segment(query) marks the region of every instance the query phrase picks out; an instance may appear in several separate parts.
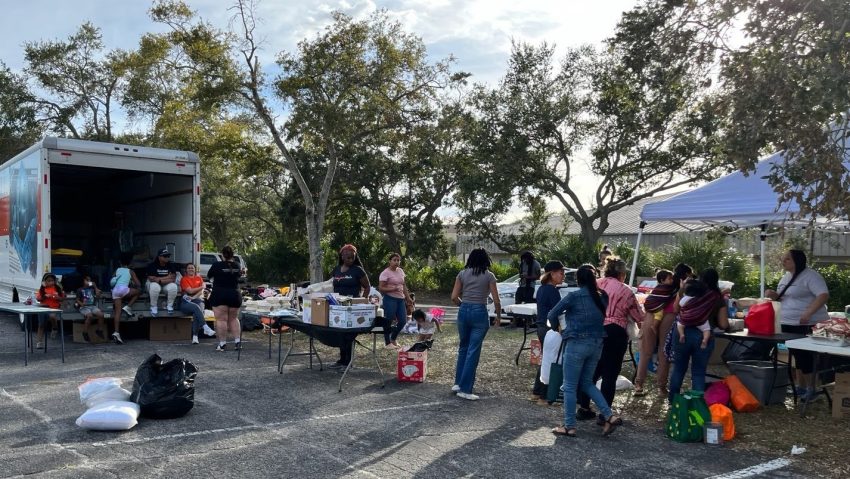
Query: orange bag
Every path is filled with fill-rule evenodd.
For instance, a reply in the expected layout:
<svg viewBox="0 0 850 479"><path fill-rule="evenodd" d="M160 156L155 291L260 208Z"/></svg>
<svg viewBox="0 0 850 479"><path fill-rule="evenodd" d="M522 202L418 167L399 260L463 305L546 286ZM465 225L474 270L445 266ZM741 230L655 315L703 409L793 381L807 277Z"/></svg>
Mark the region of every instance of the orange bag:
<svg viewBox="0 0 850 479"><path fill-rule="evenodd" d="M731 375L726 377L723 381L729 388L731 392L731 404L735 411L740 412L753 412L758 410L761 405L757 399L735 375Z"/></svg>
<svg viewBox="0 0 850 479"><path fill-rule="evenodd" d="M713 422L721 423L723 427L723 441L731 441L735 436L735 426L732 411L727 407L719 403L709 406Z"/></svg>

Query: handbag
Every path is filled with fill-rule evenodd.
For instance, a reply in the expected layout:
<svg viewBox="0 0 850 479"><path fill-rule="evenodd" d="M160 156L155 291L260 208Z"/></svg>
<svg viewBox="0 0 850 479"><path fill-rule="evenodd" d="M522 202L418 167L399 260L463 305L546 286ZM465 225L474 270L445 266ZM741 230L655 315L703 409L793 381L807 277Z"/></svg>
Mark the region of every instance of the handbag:
<svg viewBox="0 0 850 479"><path fill-rule="evenodd" d="M769 335L775 334L775 313L773 305L769 302L764 302L751 306L745 319L745 325L750 334Z"/></svg>
<svg viewBox="0 0 850 479"><path fill-rule="evenodd" d="M549 381L547 389L546 399L550 404L556 402L559 398L563 398L561 387L563 383L563 366L559 363L567 342L565 339L562 343L555 361L551 365L549 375Z"/></svg>
<svg viewBox="0 0 850 479"><path fill-rule="evenodd" d="M703 397L703 393L699 391L689 391L683 394L676 394L668 412L667 421L665 430L668 437L678 442L702 442L705 423L710 422L712 418L711 413Z"/></svg>

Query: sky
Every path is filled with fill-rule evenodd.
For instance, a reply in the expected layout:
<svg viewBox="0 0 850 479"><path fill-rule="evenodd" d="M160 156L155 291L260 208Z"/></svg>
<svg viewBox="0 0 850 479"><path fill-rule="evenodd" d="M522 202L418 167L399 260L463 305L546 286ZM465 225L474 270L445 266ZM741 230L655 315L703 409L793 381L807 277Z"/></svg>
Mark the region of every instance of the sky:
<svg viewBox="0 0 850 479"><path fill-rule="evenodd" d="M356 18L365 17L377 9L385 9L411 32L421 37L433 61L454 55L456 68L472 74L472 81L494 85L506 69L512 41L554 44L559 51L586 44L598 45L612 33L622 13L638 4L637 0L394 0L344 0L334 1L300 0L259 0L258 5L258 36L265 41L260 61L271 64L279 51L293 51L298 41L315 35L331 22L331 11L341 11ZM100 28L107 48L134 49L143 33L164 31L165 27L152 23L147 14L152 2L145 0L0 0L3 12L0 16L0 60L13 70L20 71L24 65L23 47L24 43L67 38L84 22L88 21ZM203 18L215 25L225 27L231 19L230 0L184 0ZM589 198L594 188L592 175L585 173L575 181L589 186L586 192L580 192L581 198Z"/></svg>

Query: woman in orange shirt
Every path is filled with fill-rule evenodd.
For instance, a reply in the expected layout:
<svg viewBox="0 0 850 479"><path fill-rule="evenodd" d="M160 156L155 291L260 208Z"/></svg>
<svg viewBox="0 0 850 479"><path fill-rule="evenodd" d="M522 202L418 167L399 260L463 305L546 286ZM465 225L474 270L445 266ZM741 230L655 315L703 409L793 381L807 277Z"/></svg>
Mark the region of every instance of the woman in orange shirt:
<svg viewBox="0 0 850 479"><path fill-rule="evenodd" d="M206 324L204 317L204 306L203 293L205 286L202 278L196 274L197 269L193 263L186 266L186 275L183 276L180 282L180 287L183 292L183 300L180 306L180 311L193 316L192 332L193 330L192 344L199 344L198 337L202 329L207 336L215 336L215 331Z"/></svg>
<svg viewBox="0 0 850 479"><path fill-rule="evenodd" d="M57 282L56 277L53 273L46 273L42 279L42 284L40 288L36 293L36 300L45 307L56 309L61 309L61 300L66 297L61 287ZM57 324L58 320L57 315L52 313L48 315L39 314L38 319L37 340L36 349L44 347L44 324L49 317L52 329L50 335L51 339L56 339L58 334Z"/></svg>

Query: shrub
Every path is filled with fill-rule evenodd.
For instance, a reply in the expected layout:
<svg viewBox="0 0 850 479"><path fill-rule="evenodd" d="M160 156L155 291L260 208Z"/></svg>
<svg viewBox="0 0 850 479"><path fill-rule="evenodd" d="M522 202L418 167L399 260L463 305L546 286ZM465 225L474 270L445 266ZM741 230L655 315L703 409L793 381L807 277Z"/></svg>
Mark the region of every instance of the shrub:
<svg viewBox="0 0 850 479"><path fill-rule="evenodd" d="M496 277L498 281L502 281L518 273L518 269L514 264L507 265L503 265L495 263L490 268Z"/></svg>
<svg viewBox="0 0 850 479"><path fill-rule="evenodd" d="M845 268L834 265L830 265L825 267L816 268L824 278L830 294L828 304L829 311L844 311L845 305L850 304L850 272Z"/></svg>
<svg viewBox="0 0 850 479"><path fill-rule="evenodd" d="M440 292L450 292L453 288L455 279L459 271L464 268L464 263L463 263L455 258L450 258L447 260L436 263L433 267L433 276L436 283L436 289Z"/></svg>
<svg viewBox="0 0 850 479"><path fill-rule="evenodd" d="M655 268L651 265L653 261L652 257L653 253L649 248L642 248L638 257L638 262L636 267L635 276L639 276L654 277L656 272ZM631 268L634 255L634 246L626 240L619 240L609 246L613 253L623 259L629 268Z"/></svg>
<svg viewBox="0 0 850 479"><path fill-rule="evenodd" d="M597 264L599 260L598 254L601 249L601 243L591 246L586 245L579 235L563 235L551 244L541 248L541 254L542 262L553 260L557 260L561 261L568 267L577 267L585 263Z"/></svg>
<svg viewBox="0 0 850 479"><path fill-rule="evenodd" d="M437 290L438 284L434 274L434 270L422 261L411 258L407 258L402 265L406 275L406 280L409 290L414 291L432 291Z"/></svg>

